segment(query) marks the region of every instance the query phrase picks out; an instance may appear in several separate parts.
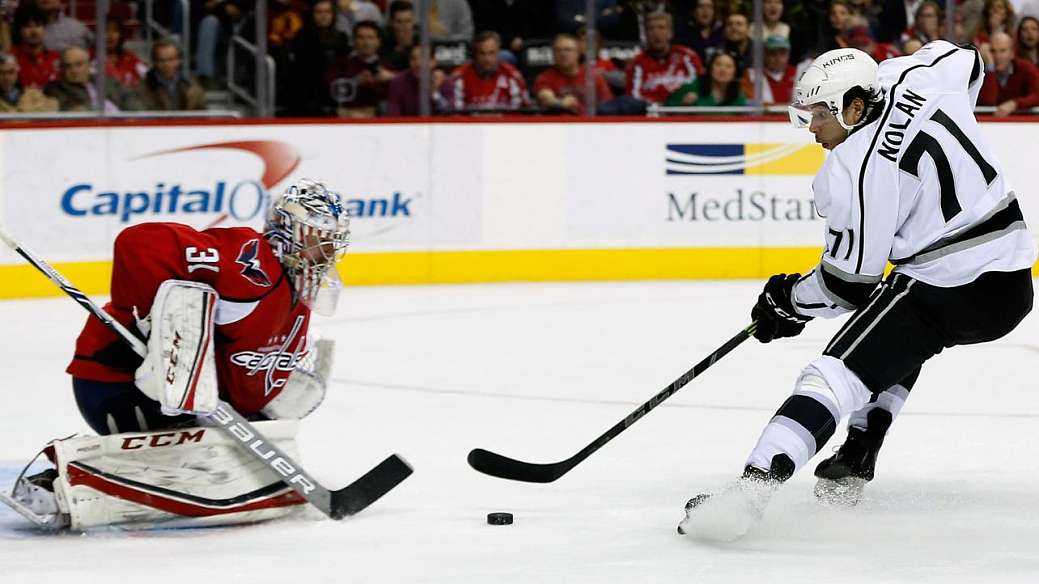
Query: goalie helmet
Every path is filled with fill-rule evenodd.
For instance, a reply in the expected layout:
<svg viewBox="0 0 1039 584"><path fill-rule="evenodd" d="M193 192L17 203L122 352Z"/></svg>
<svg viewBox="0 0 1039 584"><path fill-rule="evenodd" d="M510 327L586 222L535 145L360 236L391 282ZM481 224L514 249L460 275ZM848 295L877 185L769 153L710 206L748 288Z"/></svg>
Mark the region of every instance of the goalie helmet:
<svg viewBox="0 0 1039 584"><path fill-rule="evenodd" d="M303 177L289 186L281 196L274 200L268 212L264 233L290 280L297 298L319 314L330 314L334 311L341 285L336 266L346 252L349 239L349 214L344 208L340 194L329 191L321 182Z"/></svg>
<svg viewBox="0 0 1039 584"><path fill-rule="evenodd" d="M858 49L850 48L843 48L826 52L816 58L800 77L796 83L794 97L789 107L790 121L797 127L805 127L809 125L814 114L833 115L844 129L849 131L853 128L845 122L843 115L845 93L853 88L860 87L867 93L871 102L879 99L880 88L877 78L878 64L868 54ZM826 108L818 112L817 104L822 104Z"/></svg>

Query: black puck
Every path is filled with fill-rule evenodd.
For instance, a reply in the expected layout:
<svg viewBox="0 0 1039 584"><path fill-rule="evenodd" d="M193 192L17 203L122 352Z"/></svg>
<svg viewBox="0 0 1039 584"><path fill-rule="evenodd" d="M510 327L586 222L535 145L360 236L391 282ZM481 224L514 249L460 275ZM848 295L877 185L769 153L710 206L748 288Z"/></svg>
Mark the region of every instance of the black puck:
<svg viewBox="0 0 1039 584"><path fill-rule="evenodd" d="M511 513L503 512L498 512L494 513L489 513L487 517L487 523L493 525L511 525L513 522L513 516Z"/></svg>

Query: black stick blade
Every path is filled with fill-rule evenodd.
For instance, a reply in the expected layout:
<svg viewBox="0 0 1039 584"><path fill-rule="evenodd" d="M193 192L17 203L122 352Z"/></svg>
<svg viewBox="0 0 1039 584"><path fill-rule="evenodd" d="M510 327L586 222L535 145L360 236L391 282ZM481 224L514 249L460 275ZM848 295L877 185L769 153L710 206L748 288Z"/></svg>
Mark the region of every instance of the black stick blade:
<svg viewBox="0 0 1039 584"><path fill-rule="evenodd" d="M495 477L523 482L540 483L546 483L553 482L567 472L573 465L566 461L549 464L531 463L520 461L479 448L471 451L468 456L468 462L471 467L480 472Z"/></svg>
<svg viewBox="0 0 1039 584"><path fill-rule="evenodd" d="M330 517L337 520L356 514L370 505L387 493L413 473L412 467L402 458L395 454L390 456L363 476L344 488L331 493L331 510Z"/></svg>

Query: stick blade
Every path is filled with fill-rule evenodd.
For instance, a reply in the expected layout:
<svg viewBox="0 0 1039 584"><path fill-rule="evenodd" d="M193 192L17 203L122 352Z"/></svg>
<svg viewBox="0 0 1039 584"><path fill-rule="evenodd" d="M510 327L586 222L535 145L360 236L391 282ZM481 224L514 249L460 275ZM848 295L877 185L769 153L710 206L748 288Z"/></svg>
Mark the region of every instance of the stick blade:
<svg viewBox="0 0 1039 584"><path fill-rule="evenodd" d="M470 452L467 459L470 466L479 472L496 477L511 480L534 483L548 483L554 481L571 469L572 465L567 465L568 461L549 464L528 463L507 457L482 449L477 448Z"/></svg>
<svg viewBox="0 0 1039 584"><path fill-rule="evenodd" d="M413 469L404 459L397 454L393 454L351 484L341 489L331 493L331 510L330 517L337 520L356 514L370 505L394 488L413 473Z"/></svg>

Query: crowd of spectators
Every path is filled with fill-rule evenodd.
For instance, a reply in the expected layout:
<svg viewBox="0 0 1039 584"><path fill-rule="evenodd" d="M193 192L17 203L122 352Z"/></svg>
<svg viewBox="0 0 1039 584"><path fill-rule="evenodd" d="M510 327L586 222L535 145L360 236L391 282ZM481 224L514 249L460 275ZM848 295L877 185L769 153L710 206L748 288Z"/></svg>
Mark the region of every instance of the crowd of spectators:
<svg viewBox="0 0 1039 584"><path fill-rule="evenodd" d="M985 77L979 101L1003 115L1039 106L1039 0L763 0L761 25L752 25L750 0L596 0L596 35L585 29L585 0L432 0L428 26L434 45L427 55L419 46L421 15L411 0L267 0L267 47L276 64L276 116L364 117L417 115L421 110L422 62L430 68L429 101L433 115L526 113L582 115L594 109L599 115L644 113L649 106L731 106L788 103L798 74L816 55L835 48L856 47L879 61L912 53L931 40L945 38L978 46L985 62ZM103 29L104 59L93 56L95 23L78 21L62 0L5 0L0 8L0 107L4 112L178 110L205 109L207 90L218 90L226 84L226 59L233 33L254 41L254 0L191 0L190 31L179 31L178 3L160 3L157 17L175 32L190 32L190 48L164 38L137 52L126 47L141 36L142 1L116 1ZM764 58L760 72L753 68L755 37L762 41ZM106 79L102 104L93 79L102 62ZM585 46L594 42L598 59L586 65ZM193 75L182 72L186 58Z"/></svg>
<svg viewBox="0 0 1039 584"><path fill-rule="evenodd" d="M95 56L95 34L87 24L71 16L61 0L21 0L5 2L0 28L0 109L5 113L103 111L107 113L148 110L199 110L205 108L204 91L194 80L183 75L181 66L182 52L173 40L162 39L152 44L150 53L145 60L125 46L132 32L128 18L109 19L103 28L105 52L103 60ZM99 92L95 78L102 62L105 74L104 90Z"/></svg>

